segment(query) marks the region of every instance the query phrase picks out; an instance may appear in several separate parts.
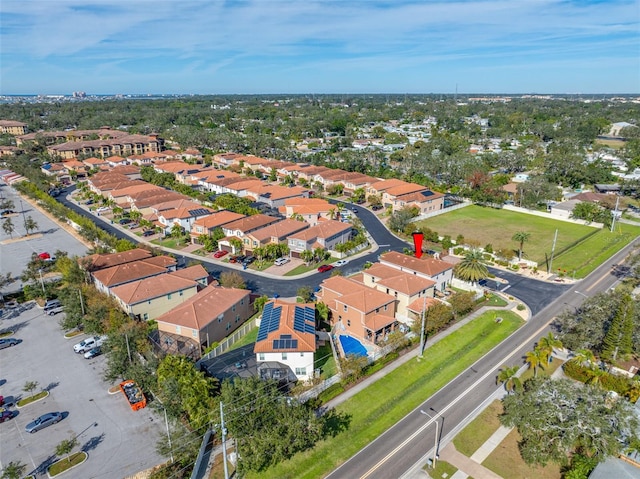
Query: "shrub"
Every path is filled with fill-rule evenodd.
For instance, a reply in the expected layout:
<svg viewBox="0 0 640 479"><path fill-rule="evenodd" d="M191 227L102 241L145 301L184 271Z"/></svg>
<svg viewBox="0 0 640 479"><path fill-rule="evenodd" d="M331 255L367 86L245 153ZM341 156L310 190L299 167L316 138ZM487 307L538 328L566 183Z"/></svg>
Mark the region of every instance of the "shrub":
<svg viewBox="0 0 640 479"><path fill-rule="evenodd" d="M514 271L518 271L520 268L521 267L517 264L513 264L511 267Z"/></svg>
<svg viewBox="0 0 640 479"><path fill-rule="evenodd" d="M340 383L337 383L330 386L325 390L319 394L318 399L323 403L327 402L341 394L344 390L344 386Z"/></svg>
<svg viewBox="0 0 640 479"><path fill-rule="evenodd" d="M455 255L460 255L464 254L465 249L461 247L458 247L453 250L453 251Z"/></svg>
<svg viewBox="0 0 640 479"><path fill-rule="evenodd" d="M491 244L487 244L484 248L484 251L487 253L493 253L493 248Z"/></svg>
<svg viewBox="0 0 640 479"><path fill-rule="evenodd" d="M520 302L517 306L517 310L522 311L526 309L525 305L521 303Z"/></svg>

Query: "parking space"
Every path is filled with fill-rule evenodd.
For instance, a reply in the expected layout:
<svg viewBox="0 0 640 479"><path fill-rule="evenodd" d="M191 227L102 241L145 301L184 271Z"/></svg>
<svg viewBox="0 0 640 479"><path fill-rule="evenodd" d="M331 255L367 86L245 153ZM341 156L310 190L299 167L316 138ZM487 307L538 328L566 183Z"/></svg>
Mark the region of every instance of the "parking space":
<svg viewBox="0 0 640 479"><path fill-rule="evenodd" d="M86 253L87 247L28 201L21 198L14 189L6 185L0 185L0 191L3 197L13 201L15 214L9 217L15 229L11 236L0 227L0 270L3 274L8 273L15 277L20 276L26 265L31 259L32 254L46 252L52 255L57 250L67 251L70 256L76 255L81 256ZM38 227L30 236L25 237L24 220L30 216L37 223ZM18 280L5 288L7 292L21 289L22 285Z"/></svg>
<svg viewBox="0 0 640 479"><path fill-rule="evenodd" d="M38 381L38 391L44 389L50 392L49 397L19 409L16 417L0 425L0 464L6 464L10 461L20 461L28 465L28 471L37 470L42 473L48 464L55 460L54 448L63 440L78 436L79 448L89 453L89 460L70 473L68 477L99 478L123 478L154 466L166 460L155 452L156 441L164 434L164 425L159 416L149 408L133 412L121 393L110 395L107 390L111 385L102 379L106 356L89 359L73 352L73 345L88 336L84 335L65 340L57 322L62 315L46 316L42 310L30 302L30 308L22 311L5 311L0 322L0 329L16 331L13 336L23 341L18 345L0 350L0 395L18 398L28 395L22 391L25 381ZM65 416L62 421L34 434L25 433L25 425L42 414L55 411L63 412Z"/></svg>

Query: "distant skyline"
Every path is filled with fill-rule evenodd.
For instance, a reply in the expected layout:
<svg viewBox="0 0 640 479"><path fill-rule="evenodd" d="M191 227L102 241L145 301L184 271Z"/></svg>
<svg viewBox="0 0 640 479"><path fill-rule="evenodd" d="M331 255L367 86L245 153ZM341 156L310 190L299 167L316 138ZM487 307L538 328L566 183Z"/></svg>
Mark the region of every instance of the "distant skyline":
<svg viewBox="0 0 640 479"><path fill-rule="evenodd" d="M0 4L0 94L71 94L74 90L94 94L227 94L366 93L455 93L491 94L540 93L557 94L640 93L640 3L636 0L461 0L455 1L365 0L216 0L202 1L122 0L2 0Z"/></svg>

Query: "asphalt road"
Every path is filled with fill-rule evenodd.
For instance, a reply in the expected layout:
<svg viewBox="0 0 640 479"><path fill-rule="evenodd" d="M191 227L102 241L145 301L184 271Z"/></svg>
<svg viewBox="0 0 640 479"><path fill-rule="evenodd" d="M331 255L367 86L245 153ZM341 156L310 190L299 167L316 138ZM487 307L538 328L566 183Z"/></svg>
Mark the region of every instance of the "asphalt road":
<svg viewBox="0 0 640 479"><path fill-rule="evenodd" d="M550 330L549 324L562 310L579 306L589 296L607 290L620 281L619 275L614 274L613 265L621 263L633 246L629 246L605 263L584 280L570 287L564 287L564 292L553 301L545 305L540 302L541 311L530 319L524 326L453 380L449 384L419 406L404 418L330 474L328 478L380 478L401 477L405 478L422 477L420 470L431 456L435 438L434 420L422 414L422 409L439 421L439 450L446 445L474 413L479 411L485 401L502 394L505 389L496 386L495 378L500 367L524 364L524 355L533 348L536 341Z"/></svg>
<svg viewBox="0 0 640 479"><path fill-rule="evenodd" d="M294 297L301 286L308 286L313 290L326 278L330 276L330 272L295 278L275 278L251 272L250 270L240 271L236 268L225 266L221 263L204 258L199 258L208 271L216 278L224 271L235 271L242 275L248 288L256 294L272 297L276 294L282 297ZM491 269L492 274L509 281L508 293L527 304L535 314L565 291L569 286L545 282L496 269ZM366 262L376 262L379 255L385 251L392 250L402 252L405 248L413 246L394 235L384 226L373 212L358 205L356 215L362 222L364 227L374 239L378 246L378 250L351 260L341 268L346 276L361 270ZM116 237L131 240L135 240L119 227L112 224L108 219L90 214L87 210L73 202L67 200L66 195L72 192L76 187L69 187L56 199L62 203L80 214L91 217L93 221L105 230ZM185 258L178 255L179 260ZM346 206L352 209L352 204Z"/></svg>

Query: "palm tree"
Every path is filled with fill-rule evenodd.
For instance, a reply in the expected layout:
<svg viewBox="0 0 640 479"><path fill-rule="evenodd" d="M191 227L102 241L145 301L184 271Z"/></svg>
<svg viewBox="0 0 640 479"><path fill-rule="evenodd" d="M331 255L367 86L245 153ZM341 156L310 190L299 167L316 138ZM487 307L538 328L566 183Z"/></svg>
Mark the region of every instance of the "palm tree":
<svg viewBox="0 0 640 479"><path fill-rule="evenodd" d="M519 231L513 234L512 240L519 242L519 252L518 259L521 260L522 258L523 250L523 246L525 242L529 241L530 237L530 233L522 231Z"/></svg>
<svg viewBox="0 0 640 479"><path fill-rule="evenodd" d="M575 356L570 360L580 364L588 363L589 367L593 368L593 366L596 362L596 358L594 354L591 350L587 349L577 349Z"/></svg>
<svg viewBox="0 0 640 479"><path fill-rule="evenodd" d="M548 362L548 356L545 351L537 347L532 351L526 353L525 357L526 361L529 365L529 367L534 369L534 377L538 376L537 375L537 371L538 367L544 367L542 366Z"/></svg>
<svg viewBox="0 0 640 479"><path fill-rule="evenodd" d="M518 366L514 366L510 367L506 367L500 370L500 372L497 377L496 382L504 385L507 392L509 393L514 391L518 391L522 389L522 383L517 375L519 368Z"/></svg>
<svg viewBox="0 0 640 479"><path fill-rule="evenodd" d="M544 351L547 355L550 363L552 355L554 348L562 348L562 342L558 339L554 337L553 333L549 332L547 336L542 337L539 341L538 348Z"/></svg>
<svg viewBox="0 0 640 479"><path fill-rule="evenodd" d="M473 249L467 252L466 252L464 257L455 267L454 272L457 277L463 280L472 282L474 284L480 280L488 276L488 272L482 252L477 249Z"/></svg>
<svg viewBox="0 0 640 479"><path fill-rule="evenodd" d="M5 233L10 235L12 239L12 235L15 230L13 223L10 218L7 218L4 222L2 226L3 229Z"/></svg>
<svg viewBox="0 0 640 479"><path fill-rule="evenodd" d="M591 370L589 379L587 380L587 384L595 385L599 385L604 377L608 374L607 372L599 368L595 368Z"/></svg>
<svg viewBox="0 0 640 479"><path fill-rule="evenodd" d="M30 231L33 231L37 229L38 225L36 221L30 216L28 216L25 221L24 224L25 229L28 236L30 233Z"/></svg>

